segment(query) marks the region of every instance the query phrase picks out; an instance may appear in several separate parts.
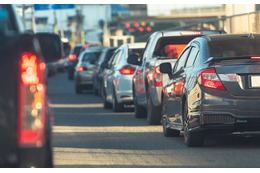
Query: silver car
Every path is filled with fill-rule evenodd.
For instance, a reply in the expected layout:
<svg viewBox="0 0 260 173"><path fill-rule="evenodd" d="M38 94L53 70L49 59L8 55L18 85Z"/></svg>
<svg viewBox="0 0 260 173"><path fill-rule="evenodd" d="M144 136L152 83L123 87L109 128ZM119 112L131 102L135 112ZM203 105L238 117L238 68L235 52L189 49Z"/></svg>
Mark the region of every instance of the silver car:
<svg viewBox="0 0 260 173"><path fill-rule="evenodd" d="M87 49L86 50L79 54L79 60L76 66L75 67L74 78L75 76L75 90L77 94L81 94L84 89L92 89L93 87L93 74L95 67L95 65L102 51L102 48L100 47L95 47Z"/></svg>
<svg viewBox="0 0 260 173"><path fill-rule="evenodd" d="M133 66L127 63L127 58L131 55L136 54L134 55L140 56L146 44L147 43L134 43L132 44L125 44L119 47L114 53L112 57L107 64L103 65L105 69L103 73L104 74L103 91L103 98L104 108L108 108L112 107L114 112L118 112L123 111L125 103L126 104L133 104L132 85L132 81L133 75L135 71L135 66Z"/></svg>

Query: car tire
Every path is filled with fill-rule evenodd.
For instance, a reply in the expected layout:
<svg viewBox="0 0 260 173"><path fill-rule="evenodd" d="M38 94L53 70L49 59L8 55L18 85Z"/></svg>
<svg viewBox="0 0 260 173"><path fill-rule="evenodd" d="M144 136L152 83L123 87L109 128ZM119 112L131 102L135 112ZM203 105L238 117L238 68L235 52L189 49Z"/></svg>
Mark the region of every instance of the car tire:
<svg viewBox="0 0 260 173"><path fill-rule="evenodd" d="M147 115L147 109L139 105L137 101L137 97L134 95L135 93L133 89L134 104L135 118L145 118Z"/></svg>
<svg viewBox="0 0 260 173"><path fill-rule="evenodd" d="M191 132L189 131L189 127L188 114L187 116L188 112L188 106L186 100L184 103L183 113L184 121L184 140L185 144L189 147L202 147L204 142L204 134L201 132Z"/></svg>
<svg viewBox="0 0 260 173"><path fill-rule="evenodd" d="M75 90L77 94L82 94L82 87L79 85L75 85Z"/></svg>
<svg viewBox="0 0 260 173"><path fill-rule="evenodd" d="M167 117L164 116L166 116L165 112L166 108L165 110L165 106L162 102L162 114L163 116L161 121L163 128L163 133L165 137L179 137L180 135L180 131L178 130L170 129L168 126L168 124Z"/></svg>
<svg viewBox="0 0 260 173"><path fill-rule="evenodd" d="M102 94L103 106L105 109L111 109L112 108L112 104L110 103L106 100L106 95L104 87L102 90Z"/></svg>
<svg viewBox="0 0 260 173"><path fill-rule="evenodd" d="M150 97L150 94L147 94L147 121L149 125L160 125L161 119L161 106L154 106Z"/></svg>
<svg viewBox="0 0 260 173"><path fill-rule="evenodd" d="M113 102L112 107L114 112L122 112L124 109L124 105L119 103L118 104L117 98L115 92L113 92L113 99L112 97Z"/></svg>

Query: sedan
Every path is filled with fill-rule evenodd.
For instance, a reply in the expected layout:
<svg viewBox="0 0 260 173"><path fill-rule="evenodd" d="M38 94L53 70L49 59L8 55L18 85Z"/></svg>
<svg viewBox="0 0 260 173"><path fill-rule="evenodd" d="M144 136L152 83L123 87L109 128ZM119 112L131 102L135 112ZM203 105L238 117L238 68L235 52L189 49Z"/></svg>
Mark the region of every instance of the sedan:
<svg viewBox="0 0 260 173"><path fill-rule="evenodd" d="M187 146L192 147L203 146L205 134L216 132L223 132L227 133L234 132L253 131L260 130L260 106L260 89L260 34L255 34L243 35L239 34L229 35L211 35L197 38L191 41L186 47L181 54L173 69L170 63L164 63L160 65L160 71L169 75L170 80L163 88L164 97L163 102L162 118L163 132L165 136L180 136L180 131L184 130L184 141Z"/></svg>
<svg viewBox="0 0 260 173"><path fill-rule="evenodd" d="M84 89L92 89L93 87L93 75L95 67L95 65L101 53L102 49L101 47L95 47L87 49L84 52L80 53L79 59L75 69L74 75L75 81L75 90L77 94L81 94Z"/></svg>
<svg viewBox="0 0 260 173"><path fill-rule="evenodd" d="M103 84L103 92L102 96L103 98L104 108L108 108L112 106L114 112L118 112L123 111L125 104L133 104L132 81L133 77L136 67L129 64L127 62L128 57L132 55L140 56L146 44L147 43L140 43L125 44L119 47L114 53L109 62L103 62L101 67L106 68L103 73L104 77Z"/></svg>

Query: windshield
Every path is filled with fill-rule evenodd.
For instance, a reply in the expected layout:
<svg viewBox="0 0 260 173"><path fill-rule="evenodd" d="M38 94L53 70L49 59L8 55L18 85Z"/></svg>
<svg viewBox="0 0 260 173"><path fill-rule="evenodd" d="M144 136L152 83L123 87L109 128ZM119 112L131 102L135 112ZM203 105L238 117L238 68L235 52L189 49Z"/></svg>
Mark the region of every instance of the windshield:
<svg viewBox="0 0 260 173"><path fill-rule="evenodd" d="M240 38L242 39L233 39L225 40L213 41L209 43L210 57L218 58L219 57L229 57L248 56L259 56L260 54L260 48L259 50L260 44L260 39L251 39L245 38L247 39Z"/></svg>

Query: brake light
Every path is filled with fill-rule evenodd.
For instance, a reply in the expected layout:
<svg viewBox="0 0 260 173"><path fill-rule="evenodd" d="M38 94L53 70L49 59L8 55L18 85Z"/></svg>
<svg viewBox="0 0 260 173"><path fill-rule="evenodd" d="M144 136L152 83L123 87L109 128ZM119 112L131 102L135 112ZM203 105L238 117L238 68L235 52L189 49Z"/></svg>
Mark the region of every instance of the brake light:
<svg viewBox="0 0 260 173"><path fill-rule="evenodd" d="M43 82L43 71L46 66L40 63L40 59L35 55L31 53L23 53L21 58L20 65L19 91L18 102L18 110L17 133L17 139L18 145L22 147L31 146L41 146L45 138L44 133L45 129L46 119L45 101L46 89L45 85Z"/></svg>
<svg viewBox="0 0 260 173"><path fill-rule="evenodd" d="M90 47L89 45L82 45L82 48L86 49Z"/></svg>
<svg viewBox="0 0 260 173"><path fill-rule="evenodd" d="M136 70L135 67L129 66L131 65L127 65L125 66L121 69L119 71L121 74L128 75L134 74L135 70Z"/></svg>
<svg viewBox="0 0 260 173"><path fill-rule="evenodd" d="M75 54L69 54L68 61L74 60L78 59L77 58Z"/></svg>
<svg viewBox="0 0 260 173"><path fill-rule="evenodd" d="M79 66L77 69L77 71L82 72L83 71L87 71L87 68L84 66Z"/></svg>
<svg viewBox="0 0 260 173"><path fill-rule="evenodd" d="M209 88L217 89L222 90L226 90L223 85L219 78L218 77L214 68L210 68L205 70L204 70L198 74L198 83L203 86Z"/></svg>
<svg viewBox="0 0 260 173"><path fill-rule="evenodd" d="M160 71L160 67L158 66L156 66L154 72L153 79L154 77L154 85L158 87L162 86L162 81L163 81L162 77L162 73Z"/></svg>
<svg viewBox="0 0 260 173"><path fill-rule="evenodd" d="M181 32L180 34L185 36L186 35L201 35L201 32L197 31L183 31L185 32Z"/></svg>
<svg viewBox="0 0 260 173"><path fill-rule="evenodd" d="M260 56L253 56L255 57L251 57L251 59L258 59L259 61L260 57Z"/></svg>
<svg viewBox="0 0 260 173"><path fill-rule="evenodd" d="M180 80L181 81L176 82L174 86L174 92L176 96L180 96L181 95L184 83L184 82Z"/></svg>

